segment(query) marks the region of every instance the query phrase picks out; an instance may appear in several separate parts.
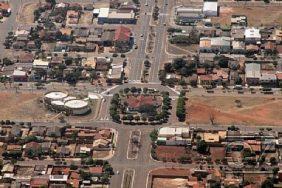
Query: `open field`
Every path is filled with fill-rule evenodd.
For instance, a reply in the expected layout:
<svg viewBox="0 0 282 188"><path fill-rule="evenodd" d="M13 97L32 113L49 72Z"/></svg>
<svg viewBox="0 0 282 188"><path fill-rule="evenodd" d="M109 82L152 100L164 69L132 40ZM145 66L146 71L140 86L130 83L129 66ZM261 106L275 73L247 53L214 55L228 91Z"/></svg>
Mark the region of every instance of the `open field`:
<svg viewBox="0 0 282 188"><path fill-rule="evenodd" d="M221 96L193 96L189 98L187 104L187 119L189 123L202 124L211 123L211 118L214 118L214 122L217 124L232 124L259 125L265 125L272 126L270 125L282 126L282 98L268 97L243 97ZM236 100L241 102L241 107L238 107Z"/></svg>
<svg viewBox="0 0 282 188"><path fill-rule="evenodd" d="M273 23L277 24L278 25L282 25L282 6L251 6L245 5L247 6L227 7L220 7L220 16L218 17L212 18L212 22L216 23L220 23L223 25L229 25L230 21L231 15L243 15L247 16L248 20L248 25L251 26L269 25L273 25Z"/></svg>
<svg viewBox="0 0 282 188"><path fill-rule="evenodd" d="M149 174L150 184L150 188L174 188L185 187L186 184L187 186L187 182L188 178L191 174L189 170L190 169L180 168L161 168L159 169L154 170Z"/></svg>
<svg viewBox="0 0 282 188"><path fill-rule="evenodd" d="M19 93L5 92L1 92L0 95L1 100L0 101L0 119L4 120L11 119L9 120L32 121L38 121L46 118L46 112L44 108L40 108L40 104L38 98L43 95L40 94L42 93Z"/></svg>
<svg viewBox="0 0 282 188"><path fill-rule="evenodd" d="M30 24L34 22L34 13L32 12L38 8L38 4L36 3L26 3L28 4L24 4L21 8L18 15L18 20L21 24L22 23Z"/></svg>
<svg viewBox="0 0 282 188"><path fill-rule="evenodd" d="M40 102L40 100L44 94L43 92L21 92L17 93L13 92L0 92L0 99L1 97L0 104L1 107L0 112L0 120L26 121L31 121L29 122L38 121L36 122L43 121L52 121L57 122L59 121L58 117L59 117L56 113L49 111L44 107L43 103ZM98 102L94 102L90 104L92 112L90 114L83 116L71 116L65 117L65 120L80 121L92 120L96 118L96 112L99 106Z"/></svg>
<svg viewBox="0 0 282 188"><path fill-rule="evenodd" d="M154 178L153 183L153 184L152 188L181 188L186 187L187 183L187 179L179 178Z"/></svg>

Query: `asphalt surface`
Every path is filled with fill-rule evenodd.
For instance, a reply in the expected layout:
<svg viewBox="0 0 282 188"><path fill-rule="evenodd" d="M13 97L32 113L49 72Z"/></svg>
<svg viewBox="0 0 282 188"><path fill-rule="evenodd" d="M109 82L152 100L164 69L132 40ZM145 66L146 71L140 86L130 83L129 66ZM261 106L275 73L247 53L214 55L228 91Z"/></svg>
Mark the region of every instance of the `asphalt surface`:
<svg viewBox="0 0 282 188"><path fill-rule="evenodd" d="M132 82L140 82L142 71L143 63L146 58L146 54L145 54L149 28L149 24L151 16L150 14L152 10L153 5L153 1L151 0L141 0L140 3L141 4L140 17L138 20L137 25L138 23L141 27L140 31L135 33L135 39L139 46L137 50L137 55L133 57L131 61L130 62L130 66L131 68L129 74L129 81ZM148 3L148 6L145 6L146 2Z"/></svg>
<svg viewBox="0 0 282 188"><path fill-rule="evenodd" d="M122 177L125 169L133 169L135 172L133 188L143 188L147 187L146 183L148 172L156 168L165 167L176 167L180 165L172 163L163 163L152 160L150 156L151 142L148 134L153 130L165 126L184 126L180 123L169 123L161 125L151 126L146 125L138 126L127 126L114 123L109 120L108 110L110 103L111 95L123 88L132 86L141 87L155 88L161 91L169 91L172 97L176 97L178 93L166 87L159 84L158 76L158 72L162 62L164 59L164 40L166 29L164 25L167 20L168 7L165 3L173 3L170 1L164 0L163 6L160 9L159 24L155 27L156 35L154 50L150 56L154 58L150 69L149 80L152 83L146 84L140 84L132 83L112 88L107 91L104 90L98 91L103 93L105 100L102 105L100 112L98 116L98 120L86 122L75 123L76 126L104 127L117 129L118 133L117 145L114 156L109 160L113 167L115 172L119 171L121 173L114 175L111 179L110 187L115 188L120 188L122 183ZM141 0L141 14L138 22L141 26L141 30L137 34L139 47L136 55L130 63L131 68L129 76L129 80L132 82L140 82L143 63L146 57L145 53L152 8L154 5L154 0ZM16 19L17 13L23 3L32 2L40 2L37 0L10 0L12 8L12 14L4 23L0 24L0 42L3 43L7 33L17 27L17 23ZM126 155L131 131L136 129L140 129L142 133L141 140L141 146L138 152L138 156L136 160L127 159ZM97 89L89 84L78 84L76 89L72 88L71 90L86 91L90 91L94 92ZM191 127L211 130L212 129L226 129L228 125L224 126L198 125L190 125ZM45 86L50 90L58 88L62 89L69 90L70 86L59 84ZM191 91L190 95L216 95L203 93L203 89L199 88ZM58 125L57 123L47 122L34 122L33 125L46 126L51 126ZM60 0L57 2L71 2L90 3L94 1L90 0ZM23 90L33 92L38 92L28 83L29 86L20 87L20 90ZM257 130L257 127L238 125L241 130ZM1 85L0 90L11 91L9 92L16 90L13 88L5 88ZM187 165L181 165L182 167L195 168L196 164L189 164ZM217 95L239 95L235 93L231 94L218 92ZM3 46L0 44L0 58L3 53ZM255 96L260 94L245 94L239 96ZM273 130L282 131L282 128L278 127L272 127ZM144 6L145 2L147 2L149 6ZM67 122L71 124L73 122Z"/></svg>

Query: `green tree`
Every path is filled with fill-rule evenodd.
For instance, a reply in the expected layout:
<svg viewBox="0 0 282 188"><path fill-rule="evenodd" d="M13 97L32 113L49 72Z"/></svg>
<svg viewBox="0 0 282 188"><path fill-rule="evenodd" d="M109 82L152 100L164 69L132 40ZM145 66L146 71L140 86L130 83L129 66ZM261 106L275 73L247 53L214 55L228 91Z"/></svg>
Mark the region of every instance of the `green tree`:
<svg viewBox="0 0 282 188"><path fill-rule="evenodd" d="M154 142L157 140L158 136L158 132L155 128L150 134L151 141Z"/></svg>
<svg viewBox="0 0 282 188"><path fill-rule="evenodd" d="M205 154L207 151L207 147L208 147L207 143L203 140L201 140L197 142L197 151L201 154Z"/></svg>
<svg viewBox="0 0 282 188"><path fill-rule="evenodd" d="M268 178L262 183L261 188L273 188L274 187L273 182L270 178Z"/></svg>

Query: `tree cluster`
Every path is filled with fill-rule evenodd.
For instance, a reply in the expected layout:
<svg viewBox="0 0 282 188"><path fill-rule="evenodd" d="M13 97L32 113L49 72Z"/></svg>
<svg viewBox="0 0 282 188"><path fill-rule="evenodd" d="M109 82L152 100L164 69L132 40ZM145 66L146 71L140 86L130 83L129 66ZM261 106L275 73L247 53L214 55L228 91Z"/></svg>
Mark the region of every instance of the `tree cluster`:
<svg viewBox="0 0 282 188"><path fill-rule="evenodd" d="M185 97L185 92L181 92L178 99L177 104L176 114L178 118L178 120L183 122L184 120L185 122L186 117L186 113L185 102L186 98Z"/></svg>

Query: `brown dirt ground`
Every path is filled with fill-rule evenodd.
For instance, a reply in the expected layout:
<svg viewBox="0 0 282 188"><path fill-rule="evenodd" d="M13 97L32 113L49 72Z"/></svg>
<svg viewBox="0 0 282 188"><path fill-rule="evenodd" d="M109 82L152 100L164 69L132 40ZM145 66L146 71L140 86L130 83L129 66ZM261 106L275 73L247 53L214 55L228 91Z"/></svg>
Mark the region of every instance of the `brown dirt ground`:
<svg viewBox="0 0 282 188"><path fill-rule="evenodd" d="M280 6L251 6L245 5L247 6L229 7L220 7L220 16L215 18L211 18L214 23L220 23L223 25L229 25L230 23L230 19L232 14L240 15L244 15L248 17L248 24L251 26L260 26L261 24L266 25L272 24L274 23L280 25L282 25L282 10L281 12L282 7ZM271 15L269 14L271 11Z"/></svg>
<svg viewBox="0 0 282 188"><path fill-rule="evenodd" d="M156 188L175 188L186 187L188 181L186 180L188 179L178 178L154 178L153 182L153 186L151 187Z"/></svg>
<svg viewBox="0 0 282 188"><path fill-rule="evenodd" d="M210 123L210 115L214 116L216 124L237 124L260 125L271 125L282 126L282 98L255 97L239 97L223 96L219 97L215 96L194 96L190 97L187 103L187 119L189 123ZM242 107L240 108L236 107L235 101L236 99L241 100Z"/></svg>
<svg viewBox="0 0 282 188"><path fill-rule="evenodd" d="M85 12L87 11L83 12L83 14L81 14L81 16L79 20L79 24L85 25L89 25L92 24L93 14L92 12Z"/></svg>
<svg viewBox="0 0 282 188"><path fill-rule="evenodd" d="M20 10L18 16L18 21L21 23L25 23L29 24L34 22L34 15L33 13L36 8L37 10L38 4L36 3L26 3L28 4L24 4L24 5Z"/></svg>
<svg viewBox="0 0 282 188"><path fill-rule="evenodd" d="M187 176L187 177L191 175L191 173L189 169L185 168L162 168L154 170L150 173L150 176L178 176L180 177Z"/></svg>
<svg viewBox="0 0 282 188"><path fill-rule="evenodd" d="M43 104L39 102L41 97L45 94L42 92L31 93L23 92L16 93L14 92L0 92L0 120L4 120L31 121L31 122L36 121L48 121L59 122L57 114L46 109ZM97 102L93 102L91 105L92 112L90 114L83 116L70 116L64 118L67 121L77 122L88 121L96 118L95 112L99 105L97 105Z"/></svg>
<svg viewBox="0 0 282 188"><path fill-rule="evenodd" d="M156 149L156 153L159 160L161 160L165 159L167 161L177 160L179 157L184 156L190 156L189 153L186 152L185 147L177 146L158 146Z"/></svg>
<svg viewBox="0 0 282 188"><path fill-rule="evenodd" d="M45 118L46 111L44 109L39 107L39 103L38 98L43 95L42 94L36 93L21 93L1 92L0 95L0 107L1 105L0 112L0 119L4 120L8 119L13 120L19 120L24 121L24 120L28 121L39 120L43 118Z"/></svg>

